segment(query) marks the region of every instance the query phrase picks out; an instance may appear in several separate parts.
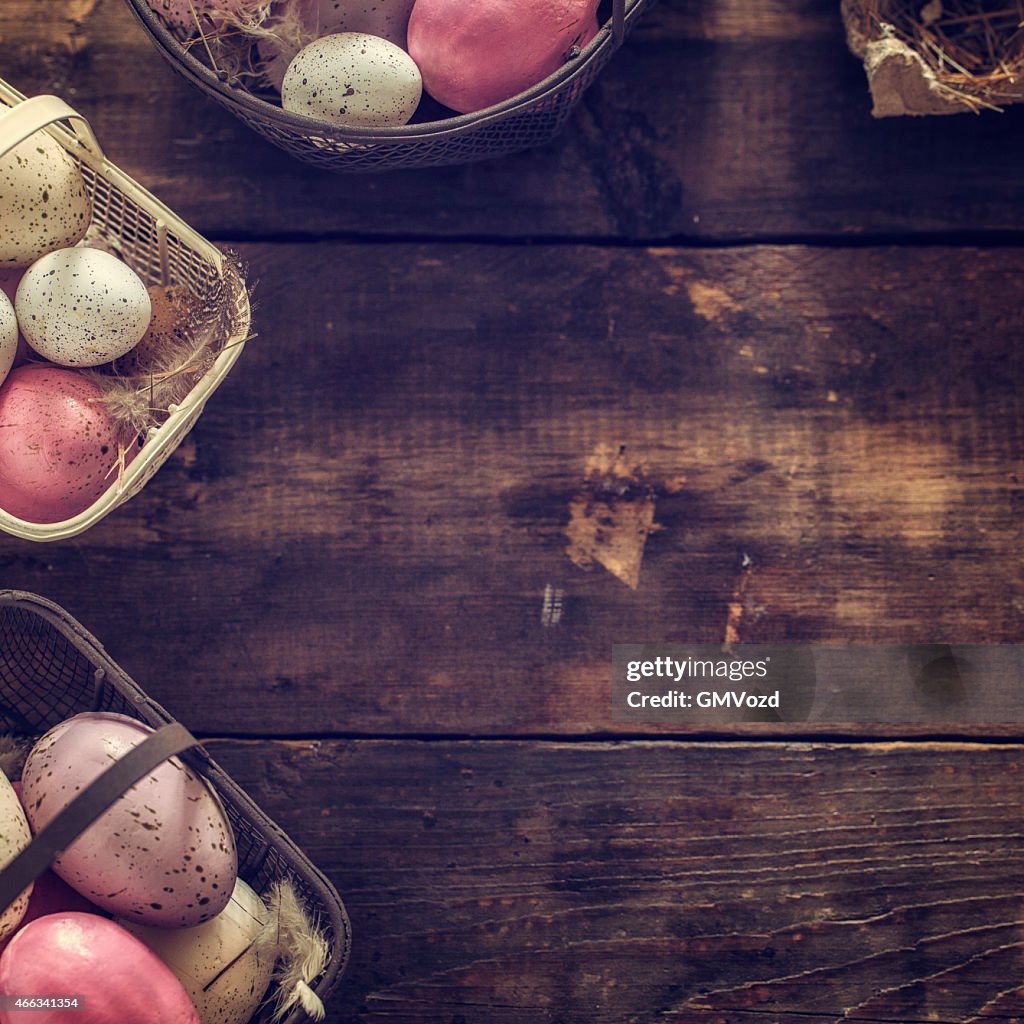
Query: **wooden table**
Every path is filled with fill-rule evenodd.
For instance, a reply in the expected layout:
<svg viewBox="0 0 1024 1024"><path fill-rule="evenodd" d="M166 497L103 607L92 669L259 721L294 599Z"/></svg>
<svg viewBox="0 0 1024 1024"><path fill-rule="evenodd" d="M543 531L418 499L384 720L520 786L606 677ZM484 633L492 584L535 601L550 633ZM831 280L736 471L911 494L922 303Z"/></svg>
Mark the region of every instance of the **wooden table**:
<svg viewBox="0 0 1024 1024"><path fill-rule="evenodd" d="M110 156L206 235L241 254L253 283L258 334L185 442L139 497L79 538L51 546L0 540L1 583L50 596L96 633L131 676L208 741L212 753L335 881L354 920L355 953L328 1019L393 1024L597 1024L603 1022L1011 1021L1023 1016L1024 747L1014 726L864 727L839 733L817 726L625 727L611 718L610 659L613 642L741 641L1020 642L1024 600L1020 555L1024 275L1024 112L873 121L862 68L846 51L836 0L664 0L650 11L555 142L524 155L458 168L345 178L301 167L183 84L158 58L120 0L7 0L0 8L1 74L25 92L57 91L87 114ZM575 514L614 467L637 478L654 524L617 575L591 560Z"/></svg>

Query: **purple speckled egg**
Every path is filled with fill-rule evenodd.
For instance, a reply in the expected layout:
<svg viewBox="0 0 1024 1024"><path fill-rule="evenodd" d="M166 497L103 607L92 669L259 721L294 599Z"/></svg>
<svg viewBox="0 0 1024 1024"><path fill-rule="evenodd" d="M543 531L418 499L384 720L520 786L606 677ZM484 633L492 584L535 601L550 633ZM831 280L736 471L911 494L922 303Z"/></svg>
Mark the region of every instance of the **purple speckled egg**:
<svg viewBox="0 0 1024 1024"><path fill-rule="evenodd" d="M101 403L101 388L77 371L40 365L26 365L14 368L0 387L0 508L14 516L33 523L61 522L83 512L116 482L120 443L126 445L126 463L137 453L137 448L122 438L120 430Z"/></svg>
<svg viewBox="0 0 1024 1024"><path fill-rule="evenodd" d="M258 43L258 50L262 63L262 73L279 92L288 66L302 47L322 36L344 32L364 33L382 37L405 50L408 23L414 0L275 0L265 26L272 34Z"/></svg>
<svg viewBox="0 0 1024 1024"><path fill-rule="evenodd" d="M166 761L129 790L77 838L52 865L57 875L99 907L128 920L159 927L193 927L218 915L229 902L238 872L234 836L221 803L205 782L176 757ZM102 771L153 732L148 726L124 715L98 712L78 714L48 731L33 748L22 771L23 801L30 824L38 832Z"/></svg>

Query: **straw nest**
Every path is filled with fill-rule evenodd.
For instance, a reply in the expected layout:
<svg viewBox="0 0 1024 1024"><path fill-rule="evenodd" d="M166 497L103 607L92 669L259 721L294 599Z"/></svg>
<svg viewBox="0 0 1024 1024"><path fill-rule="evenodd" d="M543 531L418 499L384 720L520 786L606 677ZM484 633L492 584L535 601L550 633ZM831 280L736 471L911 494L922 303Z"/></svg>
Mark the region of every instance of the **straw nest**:
<svg viewBox="0 0 1024 1024"><path fill-rule="evenodd" d="M876 116L935 114L1002 109L1006 105L1024 100L1024 0L843 0L842 6L849 44L853 52L864 59Z"/></svg>

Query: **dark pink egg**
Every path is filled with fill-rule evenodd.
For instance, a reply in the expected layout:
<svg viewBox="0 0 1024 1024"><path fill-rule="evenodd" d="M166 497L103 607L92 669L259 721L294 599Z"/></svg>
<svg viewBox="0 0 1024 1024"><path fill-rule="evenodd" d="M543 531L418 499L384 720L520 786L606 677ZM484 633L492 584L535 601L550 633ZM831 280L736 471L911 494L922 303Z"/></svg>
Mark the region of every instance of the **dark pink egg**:
<svg viewBox="0 0 1024 1024"><path fill-rule="evenodd" d="M129 444L103 404L101 388L77 371L49 366L27 365L14 368L0 389L0 509L32 523L53 523L68 519L87 509L111 486L116 485L120 444L127 446L126 461L136 454L135 446Z"/></svg>

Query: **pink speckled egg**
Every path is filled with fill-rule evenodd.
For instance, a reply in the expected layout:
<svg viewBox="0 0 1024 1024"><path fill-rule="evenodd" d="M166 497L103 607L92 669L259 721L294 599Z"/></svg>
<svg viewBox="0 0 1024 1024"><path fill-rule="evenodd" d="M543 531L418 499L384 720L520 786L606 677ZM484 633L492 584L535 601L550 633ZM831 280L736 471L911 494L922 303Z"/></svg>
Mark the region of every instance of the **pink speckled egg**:
<svg viewBox="0 0 1024 1024"><path fill-rule="evenodd" d="M105 910L132 921L162 927L193 927L218 915L230 901L238 870L233 833L220 801L205 782L176 757L166 761L130 789L76 839L53 863L54 871L80 893ZM23 801L28 819L35 832L43 828L86 786L113 762L143 741L153 731L144 724L123 715L97 712L79 714L55 726L38 741L30 753L22 773Z"/></svg>
<svg viewBox="0 0 1024 1024"><path fill-rule="evenodd" d="M77 912L104 915L99 908L92 904L68 885L53 872L48 869L35 880L24 916L18 925L18 929L39 918L57 913ZM0 939L0 952L1 954L17 932L16 930L8 938Z"/></svg>
<svg viewBox="0 0 1024 1024"><path fill-rule="evenodd" d="M68 912L41 917L21 928L0 957L0 994L11 997L48 996L80 1001L75 1005L20 1010L6 1004L0 1012L0 1024L16 1024L30 1020L34 1024L155 1024L200 1024L200 1018L178 979L143 943L110 919L86 913Z"/></svg>
<svg viewBox="0 0 1024 1024"><path fill-rule="evenodd" d="M101 403L102 393L99 387L77 371L40 365L26 365L15 368L0 388L0 509L35 524L59 522L79 514L95 502L116 480L120 444L126 445L126 462L136 455L137 447L128 443Z"/></svg>

